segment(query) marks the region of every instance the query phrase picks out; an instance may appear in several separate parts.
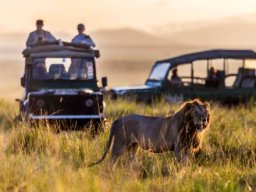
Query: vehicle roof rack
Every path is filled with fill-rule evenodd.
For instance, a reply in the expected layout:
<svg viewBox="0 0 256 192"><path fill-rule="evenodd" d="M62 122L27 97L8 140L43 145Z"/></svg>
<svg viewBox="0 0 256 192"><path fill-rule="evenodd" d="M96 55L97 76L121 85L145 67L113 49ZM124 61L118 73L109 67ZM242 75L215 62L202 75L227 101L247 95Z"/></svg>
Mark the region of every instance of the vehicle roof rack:
<svg viewBox="0 0 256 192"><path fill-rule="evenodd" d="M53 41L55 42L47 42L39 43L29 48L26 48L22 53L24 57L29 57L31 54L38 53L55 52L62 51L66 50L64 51L81 52L91 54L95 57L98 58L100 57L100 53L99 50L95 50L84 44L78 43L63 42L57 41Z"/></svg>

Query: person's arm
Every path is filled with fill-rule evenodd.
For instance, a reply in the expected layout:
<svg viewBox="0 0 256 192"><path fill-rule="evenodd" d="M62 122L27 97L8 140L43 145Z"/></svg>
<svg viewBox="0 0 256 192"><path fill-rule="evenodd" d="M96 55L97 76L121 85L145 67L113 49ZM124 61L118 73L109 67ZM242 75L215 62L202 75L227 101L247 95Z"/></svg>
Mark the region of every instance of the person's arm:
<svg viewBox="0 0 256 192"><path fill-rule="evenodd" d="M70 41L73 43L79 43L77 39L78 36L76 36Z"/></svg>
<svg viewBox="0 0 256 192"><path fill-rule="evenodd" d="M89 37L91 36L83 35L81 38L81 36L77 38L77 41L76 39L75 43L79 43L87 45L89 47L95 47L95 45L91 38Z"/></svg>
<svg viewBox="0 0 256 192"><path fill-rule="evenodd" d="M56 41L57 41L55 37L49 32L48 31L46 37L48 38L46 40L51 42Z"/></svg>
<svg viewBox="0 0 256 192"><path fill-rule="evenodd" d="M88 37L88 45L92 47L95 47L96 46L94 42L93 41L89 35Z"/></svg>
<svg viewBox="0 0 256 192"><path fill-rule="evenodd" d="M30 47L36 44L37 43L37 39L34 38L34 34L31 32L28 37L28 38L26 42L26 46L29 47Z"/></svg>

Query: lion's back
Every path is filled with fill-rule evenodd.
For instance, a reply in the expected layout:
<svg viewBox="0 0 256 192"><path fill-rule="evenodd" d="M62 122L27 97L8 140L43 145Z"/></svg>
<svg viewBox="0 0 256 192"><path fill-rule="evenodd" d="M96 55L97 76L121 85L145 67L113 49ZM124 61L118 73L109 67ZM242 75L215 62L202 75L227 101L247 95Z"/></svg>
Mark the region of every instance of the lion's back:
<svg viewBox="0 0 256 192"><path fill-rule="evenodd" d="M120 123L125 125L134 124L138 125L151 124L158 124L163 121L164 118L162 117L147 116L143 115L135 114L129 114L131 115L127 115L122 117L116 120Z"/></svg>
<svg viewBox="0 0 256 192"><path fill-rule="evenodd" d="M142 137L145 138L157 138L159 135L163 126L163 117L155 117L140 115L136 114L132 114L120 118L118 119L114 122L117 126L116 125L117 129L116 132L125 131L125 135L129 137L132 135L138 138Z"/></svg>

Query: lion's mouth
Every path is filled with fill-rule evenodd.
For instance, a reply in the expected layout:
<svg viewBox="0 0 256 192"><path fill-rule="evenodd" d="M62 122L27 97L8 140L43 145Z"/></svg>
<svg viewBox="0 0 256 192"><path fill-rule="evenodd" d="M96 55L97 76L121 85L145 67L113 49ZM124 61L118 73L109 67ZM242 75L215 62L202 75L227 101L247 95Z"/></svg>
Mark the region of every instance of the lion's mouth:
<svg viewBox="0 0 256 192"><path fill-rule="evenodd" d="M203 131L204 127L203 124L196 124L195 127L197 130L198 131L200 132Z"/></svg>

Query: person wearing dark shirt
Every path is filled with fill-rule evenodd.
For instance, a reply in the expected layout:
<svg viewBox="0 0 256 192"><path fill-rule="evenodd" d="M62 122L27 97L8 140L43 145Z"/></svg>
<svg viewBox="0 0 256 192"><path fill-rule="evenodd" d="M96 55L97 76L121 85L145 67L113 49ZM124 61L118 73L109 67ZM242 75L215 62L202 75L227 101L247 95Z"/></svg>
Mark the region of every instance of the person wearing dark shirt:
<svg viewBox="0 0 256 192"><path fill-rule="evenodd" d="M30 33L26 42L26 46L28 47L32 47L32 46L37 44L39 42L52 42L56 41L56 38L49 32L45 30L43 30L44 23L43 20L40 19L36 21L36 30Z"/></svg>
<svg viewBox="0 0 256 192"><path fill-rule="evenodd" d="M170 82L171 86L178 87L182 87L183 84L181 79L178 75L178 71L176 67L175 69L172 70L172 74Z"/></svg>
<svg viewBox="0 0 256 192"><path fill-rule="evenodd" d="M206 80L206 85L212 87L218 87L219 83L216 73L215 69L213 68L215 67L211 67L209 71L208 76Z"/></svg>

